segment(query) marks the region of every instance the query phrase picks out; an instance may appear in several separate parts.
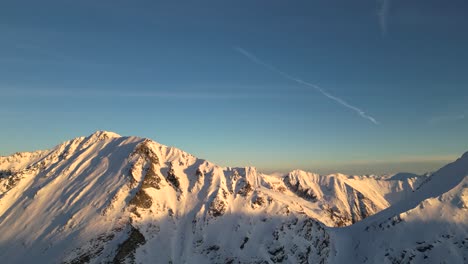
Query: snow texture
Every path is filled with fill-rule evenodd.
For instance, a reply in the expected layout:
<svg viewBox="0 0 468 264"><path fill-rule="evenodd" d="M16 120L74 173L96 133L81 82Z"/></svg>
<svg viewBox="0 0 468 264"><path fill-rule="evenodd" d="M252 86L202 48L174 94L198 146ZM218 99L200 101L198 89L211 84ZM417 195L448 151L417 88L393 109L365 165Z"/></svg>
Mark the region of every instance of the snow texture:
<svg viewBox="0 0 468 264"><path fill-rule="evenodd" d="M240 168L221 167L175 148L162 145L152 140L136 137L123 137L111 132L99 131L91 135L67 141L50 150L20 153L0 158L0 256L3 263L453 263L467 263L468 241L467 215L468 201L468 154L432 174L418 175L405 173L382 176L353 176L340 174L322 175L296 170L284 175L261 173L252 167Z"/></svg>

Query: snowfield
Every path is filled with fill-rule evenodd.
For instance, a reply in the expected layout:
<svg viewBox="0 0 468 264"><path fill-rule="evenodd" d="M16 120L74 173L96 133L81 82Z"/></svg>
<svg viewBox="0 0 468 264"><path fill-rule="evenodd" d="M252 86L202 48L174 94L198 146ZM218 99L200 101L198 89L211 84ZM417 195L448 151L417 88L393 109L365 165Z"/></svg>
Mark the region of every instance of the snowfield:
<svg viewBox="0 0 468 264"><path fill-rule="evenodd" d="M175 148L165 146L151 140L137 137L123 137L111 132L99 131L91 135L67 141L50 150L20 153L0 158L0 256L3 263L288 263L468 263L468 153L432 174L418 175L405 173L383 176L353 176L340 174L322 175L296 170L284 175L270 175L259 172L254 167L240 168L221 167Z"/></svg>

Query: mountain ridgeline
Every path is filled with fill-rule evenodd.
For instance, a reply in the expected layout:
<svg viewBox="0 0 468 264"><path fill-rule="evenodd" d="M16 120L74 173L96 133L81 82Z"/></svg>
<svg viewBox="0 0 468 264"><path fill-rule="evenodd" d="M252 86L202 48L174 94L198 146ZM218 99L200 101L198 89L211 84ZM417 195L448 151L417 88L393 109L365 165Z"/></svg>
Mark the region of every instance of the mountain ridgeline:
<svg viewBox="0 0 468 264"><path fill-rule="evenodd" d="M418 175L405 173L382 176L353 176L341 174L322 175L296 170L281 176L261 173L252 167L240 168L221 167L175 148L165 146L151 140L137 137L123 137L111 132L99 131L87 137L80 137L63 143L50 150L19 153L0 158L0 257L4 263L268 263L468 263L468 153L432 174Z"/></svg>

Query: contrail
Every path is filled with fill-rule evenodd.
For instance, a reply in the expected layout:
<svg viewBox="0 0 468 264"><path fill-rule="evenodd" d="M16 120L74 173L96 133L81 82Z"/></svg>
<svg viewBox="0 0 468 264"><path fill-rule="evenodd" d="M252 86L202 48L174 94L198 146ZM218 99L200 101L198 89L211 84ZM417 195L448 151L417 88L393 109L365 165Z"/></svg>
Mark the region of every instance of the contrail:
<svg viewBox="0 0 468 264"><path fill-rule="evenodd" d="M379 18L379 23L381 30L383 36L386 36L387 32L388 24L388 14L390 7L390 1L392 0L378 0L378 5L379 5L377 14Z"/></svg>
<svg viewBox="0 0 468 264"><path fill-rule="evenodd" d="M234 49L240 53L245 56L253 62L263 66L271 71L279 74L285 78L306 86L310 87L318 91L322 94L328 98L333 100L338 103L354 111L364 118L368 120L377 125L380 124L373 117L368 115L362 110L357 107L352 105L348 103L342 99L335 96L327 92L319 86L302 80L289 74L284 72L273 66L269 64L264 62L251 53L244 49L239 47L234 47Z"/></svg>

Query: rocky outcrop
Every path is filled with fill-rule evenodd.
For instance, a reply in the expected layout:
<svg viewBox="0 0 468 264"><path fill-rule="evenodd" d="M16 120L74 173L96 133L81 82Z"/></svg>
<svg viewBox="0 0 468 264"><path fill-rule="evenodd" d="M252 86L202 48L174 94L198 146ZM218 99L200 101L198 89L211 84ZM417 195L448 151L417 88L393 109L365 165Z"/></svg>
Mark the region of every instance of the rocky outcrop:
<svg viewBox="0 0 468 264"><path fill-rule="evenodd" d="M394 177L349 176L340 174L320 175L297 170L285 175L273 175L263 174L251 168L221 167L174 148L164 146L153 141L132 137L122 137L109 133L97 133L91 136L68 141L51 150L33 154L17 154L7 158L0 157L0 251L1 258L13 263L55 262L72 263L335 263L375 263L382 261L397 263L442 262L446 258L453 263L464 263L466 253L466 180L454 187L467 173L465 162L447 167L448 172L428 180L419 190L415 187L420 180L418 176L398 175ZM389 201L403 201L405 196L393 195L392 191L426 195L402 207L390 207ZM420 229L425 225L429 225L429 229ZM439 252L451 252L444 255Z"/></svg>
<svg viewBox="0 0 468 264"><path fill-rule="evenodd" d="M122 243L118 246L117 251L113 261L114 264L135 263L135 257L134 255L136 250L139 246L144 245L146 241L145 237L141 234L139 230L132 226L131 225L131 229L127 239Z"/></svg>

